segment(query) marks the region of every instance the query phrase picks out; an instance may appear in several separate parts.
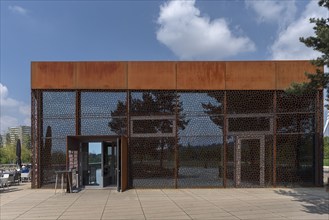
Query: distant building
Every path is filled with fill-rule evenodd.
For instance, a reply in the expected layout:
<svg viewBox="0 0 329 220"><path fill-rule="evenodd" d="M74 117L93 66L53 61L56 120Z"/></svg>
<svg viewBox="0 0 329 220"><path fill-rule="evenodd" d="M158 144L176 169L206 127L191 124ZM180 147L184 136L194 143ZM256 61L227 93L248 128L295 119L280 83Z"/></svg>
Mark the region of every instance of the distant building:
<svg viewBox="0 0 329 220"><path fill-rule="evenodd" d="M25 146L24 140L26 136L30 137L31 135L31 127L29 126L19 126L15 127L12 127L8 128L8 132L4 135L3 134L2 138L4 145L6 144L7 140L7 134L9 134L9 137L10 143L14 143L18 140L16 139L20 139L23 146Z"/></svg>

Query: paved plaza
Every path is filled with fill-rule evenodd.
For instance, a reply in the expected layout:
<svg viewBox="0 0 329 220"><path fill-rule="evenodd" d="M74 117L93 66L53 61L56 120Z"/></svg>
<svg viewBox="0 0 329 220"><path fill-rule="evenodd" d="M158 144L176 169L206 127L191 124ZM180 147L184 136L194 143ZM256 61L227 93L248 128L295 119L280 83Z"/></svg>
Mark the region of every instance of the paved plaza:
<svg viewBox="0 0 329 220"><path fill-rule="evenodd" d="M12 186L7 189L1 189L0 198L1 207L0 211L1 215L0 220L12 219L124 219L228 219L323 219L329 220L329 193L323 188L271 188L249 189L154 189L141 190L133 189L122 193L109 189L88 189L75 193L68 194L60 193L54 194L54 189L30 189L28 184L25 183L18 186Z"/></svg>

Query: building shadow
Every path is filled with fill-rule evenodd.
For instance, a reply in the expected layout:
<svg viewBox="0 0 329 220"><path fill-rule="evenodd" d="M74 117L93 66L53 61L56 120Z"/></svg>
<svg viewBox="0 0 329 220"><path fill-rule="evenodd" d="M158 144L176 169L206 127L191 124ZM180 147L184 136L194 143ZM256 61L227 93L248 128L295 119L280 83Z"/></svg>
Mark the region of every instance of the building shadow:
<svg viewBox="0 0 329 220"><path fill-rule="evenodd" d="M292 197L293 199L291 200L300 202L301 204L304 208L302 211L309 213L328 215L329 215L329 193L324 190L323 188L323 192L317 190L313 193L311 192L315 189L310 188L306 189L307 188L294 188L290 190L288 189L284 190L282 189L273 191L276 193L280 195Z"/></svg>

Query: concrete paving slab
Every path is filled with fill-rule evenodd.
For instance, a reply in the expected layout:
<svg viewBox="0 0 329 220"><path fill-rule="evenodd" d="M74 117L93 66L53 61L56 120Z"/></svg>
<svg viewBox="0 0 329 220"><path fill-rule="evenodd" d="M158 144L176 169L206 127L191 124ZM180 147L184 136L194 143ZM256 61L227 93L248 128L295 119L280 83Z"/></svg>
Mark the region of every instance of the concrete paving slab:
<svg viewBox="0 0 329 220"><path fill-rule="evenodd" d="M88 189L83 190L78 193L68 194L54 194L54 190L44 189L30 189L28 185L23 184L5 192L0 190L0 220L19 219L114 219L236 219L329 219L329 195L324 188L273 188L251 189L156 189L134 189L121 193L111 189L100 190Z"/></svg>

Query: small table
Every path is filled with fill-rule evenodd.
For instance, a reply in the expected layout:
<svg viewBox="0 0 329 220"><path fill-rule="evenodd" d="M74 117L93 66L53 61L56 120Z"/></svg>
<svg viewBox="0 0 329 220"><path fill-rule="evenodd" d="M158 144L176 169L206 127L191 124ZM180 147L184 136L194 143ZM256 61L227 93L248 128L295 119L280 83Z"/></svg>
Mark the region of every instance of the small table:
<svg viewBox="0 0 329 220"><path fill-rule="evenodd" d="M68 177L67 178L67 182L68 180L69 187L68 189L71 194L71 183L70 176L72 173L72 171L68 171L64 170L62 171L55 171L56 176L55 185L55 195L56 193L57 188L58 176L60 173L61 177L61 189L63 193L64 191L64 176Z"/></svg>

